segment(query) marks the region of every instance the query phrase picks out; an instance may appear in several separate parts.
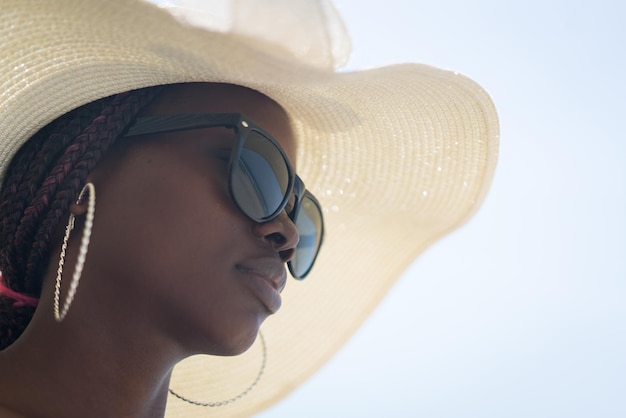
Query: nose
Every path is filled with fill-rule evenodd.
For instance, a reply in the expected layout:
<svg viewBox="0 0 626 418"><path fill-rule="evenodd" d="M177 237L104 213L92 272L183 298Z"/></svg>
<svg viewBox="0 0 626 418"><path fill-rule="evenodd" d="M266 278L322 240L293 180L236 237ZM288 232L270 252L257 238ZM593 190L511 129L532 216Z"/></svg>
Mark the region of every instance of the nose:
<svg viewBox="0 0 626 418"><path fill-rule="evenodd" d="M297 229L284 210L279 216L272 220L264 223L253 223L253 230L254 235L270 244L273 249L278 252L281 258L282 262L287 262L291 260L295 254L295 250L299 241L299 234Z"/></svg>

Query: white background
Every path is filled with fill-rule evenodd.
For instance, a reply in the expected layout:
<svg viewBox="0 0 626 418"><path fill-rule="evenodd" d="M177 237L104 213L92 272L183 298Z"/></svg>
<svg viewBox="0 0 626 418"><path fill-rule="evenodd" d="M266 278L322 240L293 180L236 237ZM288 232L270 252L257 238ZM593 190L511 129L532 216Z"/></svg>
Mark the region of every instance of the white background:
<svg viewBox="0 0 626 418"><path fill-rule="evenodd" d="M626 134L626 81L626 15L622 1L534 0L515 2L443 0L337 0L337 5L352 35L354 50L350 70L401 62L421 62L461 72L478 81L493 97L501 119L501 146L496 178L482 210L465 226L436 244L414 263L365 325L322 370L278 405L257 416L263 418L306 417L498 417L626 417Z"/></svg>

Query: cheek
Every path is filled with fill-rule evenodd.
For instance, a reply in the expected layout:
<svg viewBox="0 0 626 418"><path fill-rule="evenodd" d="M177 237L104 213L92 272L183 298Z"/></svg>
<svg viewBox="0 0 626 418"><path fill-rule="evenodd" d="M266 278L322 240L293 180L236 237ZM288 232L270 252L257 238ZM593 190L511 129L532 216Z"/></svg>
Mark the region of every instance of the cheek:
<svg viewBox="0 0 626 418"><path fill-rule="evenodd" d="M194 281L209 276L224 274L233 258L234 252L246 231L246 224L231 201L226 184L217 177L217 173L192 169L188 167L160 165L153 168L154 164L143 164L120 181L112 181L97 190L97 210L93 238L94 252L100 254L105 268L112 274L127 276L129 280L150 281L178 278Z"/></svg>
<svg viewBox="0 0 626 418"><path fill-rule="evenodd" d="M96 185L96 213L92 238L85 269L101 277L93 290L93 295L110 295L120 310L126 310L129 317L140 318L143 324L154 327L191 347L216 347L217 340L226 354L239 352L254 340L259 323L266 315L239 278L236 266L256 245L251 223L236 207L230 197L223 167L207 169L205 160L195 163L192 156L176 160L165 155L160 162L154 157L149 164L137 162L120 167Z"/></svg>

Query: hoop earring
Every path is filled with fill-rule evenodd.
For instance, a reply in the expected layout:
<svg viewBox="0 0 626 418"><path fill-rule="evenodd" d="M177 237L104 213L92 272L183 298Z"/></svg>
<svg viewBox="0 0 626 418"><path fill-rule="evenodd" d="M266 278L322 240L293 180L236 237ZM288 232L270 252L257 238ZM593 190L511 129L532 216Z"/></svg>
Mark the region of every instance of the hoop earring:
<svg viewBox="0 0 626 418"><path fill-rule="evenodd" d="M71 213L65 231L57 272L54 297L54 315L57 322L63 321L73 301L80 279L85 261L92 231L95 208L95 188L93 183L87 183L81 191L77 199L76 204L81 203L87 188L89 192L88 206L78 257L76 262L70 287L62 308L60 309L59 305L62 276L63 269L69 237L71 232L74 228L75 222L75 215Z"/></svg>

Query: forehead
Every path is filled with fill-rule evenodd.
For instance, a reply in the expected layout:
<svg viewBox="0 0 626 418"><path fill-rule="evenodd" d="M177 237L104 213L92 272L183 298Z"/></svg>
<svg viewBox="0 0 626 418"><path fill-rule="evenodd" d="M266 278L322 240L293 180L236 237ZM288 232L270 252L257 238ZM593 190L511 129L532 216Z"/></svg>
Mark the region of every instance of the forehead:
<svg viewBox="0 0 626 418"><path fill-rule="evenodd" d="M277 140L286 152L291 161L295 166L296 145L287 114L282 107L267 96L257 91L240 86L230 84L210 83L188 83L168 86L165 89L154 102L141 112L140 116L148 116L187 113L242 113Z"/></svg>

